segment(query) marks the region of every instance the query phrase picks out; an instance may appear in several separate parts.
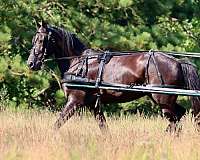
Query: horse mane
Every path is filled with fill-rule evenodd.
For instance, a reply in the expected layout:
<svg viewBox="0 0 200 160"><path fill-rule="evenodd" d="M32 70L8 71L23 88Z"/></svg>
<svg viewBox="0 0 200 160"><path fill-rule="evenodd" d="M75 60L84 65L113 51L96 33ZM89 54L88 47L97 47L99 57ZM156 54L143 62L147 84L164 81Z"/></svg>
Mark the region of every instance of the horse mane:
<svg viewBox="0 0 200 160"><path fill-rule="evenodd" d="M64 29L60 27L54 26L49 26L48 28L57 34L60 38L63 44L63 48L62 57L78 56L82 54L87 48L79 39L74 33L67 31Z"/></svg>

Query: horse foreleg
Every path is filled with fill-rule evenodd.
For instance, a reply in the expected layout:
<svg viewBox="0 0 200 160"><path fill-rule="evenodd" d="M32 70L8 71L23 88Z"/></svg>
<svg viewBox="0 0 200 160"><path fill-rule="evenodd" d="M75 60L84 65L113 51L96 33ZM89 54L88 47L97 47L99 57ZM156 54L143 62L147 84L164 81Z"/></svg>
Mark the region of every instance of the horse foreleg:
<svg viewBox="0 0 200 160"><path fill-rule="evenodd" d="M99 125L100 130L104 133L107 133L109 131L105 116L104 117L103 111L96 108L94 110L94 114L95 118Z"/></svg>
<svg viewBox="0 0 200 160"><path fill-rule="evenodd" d="M57 130L69 119L72 117L76 110L78 106L77 103L73 102L68 102L65 106L60 114L58 119L57 120L54 125L54 129Z"/></svg>
<svg viewBox="0 0 200 160"><path fill-rule="evenodd" d="M101 105L99 104L95 106L97 107L95 107L94 103L93 105L90 105L88 106L90 110L90 112L94 114L95 119L97 122L101 131L103 132L101 133L108 133L109 131L105 116L104 116L103 112L101 108Z"/></svg>

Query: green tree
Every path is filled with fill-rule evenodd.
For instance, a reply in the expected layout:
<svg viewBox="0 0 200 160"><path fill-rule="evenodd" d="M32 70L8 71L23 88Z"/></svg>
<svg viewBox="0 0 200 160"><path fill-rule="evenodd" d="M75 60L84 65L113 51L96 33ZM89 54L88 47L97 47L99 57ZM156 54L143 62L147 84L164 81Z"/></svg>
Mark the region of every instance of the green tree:
<svg viewBox="0 0 200 160"><path fill-rule="evenodd" d="M150 49L172 51L193 51L198 52L200 49L200 2L188 0L145 0L141 1L135 0L75 0L44 0L40 1L36 0L20 0L16 1L10 0L1 0L0 3L0 68L0 87L7 90L0 97L6 97L10 106L19 107L25 106L27 107L43 107L49 99L55 98L52 103L58 102L54 107L57 107L64 103L60 89L54 77L48 71L30 72L26 65L26 60L28 56L28 52L31 47L32 37L35 33L35 20L41 20L42 18L52 25L60 26L68 30L77 34L80 39L90 47L97 48L115 50L148 50ZM143 104L143 99L131 104L134 108L140 105L136 102ZM51 68L55 71L56 75L60 75L56 66L51 64ZM126 105L120 105L121 110L126 110ZM195 63L200 67L200 61L195 59ZM2 102L6 98L1 98ZM146 106L150 105L147 101Z"/></svg>

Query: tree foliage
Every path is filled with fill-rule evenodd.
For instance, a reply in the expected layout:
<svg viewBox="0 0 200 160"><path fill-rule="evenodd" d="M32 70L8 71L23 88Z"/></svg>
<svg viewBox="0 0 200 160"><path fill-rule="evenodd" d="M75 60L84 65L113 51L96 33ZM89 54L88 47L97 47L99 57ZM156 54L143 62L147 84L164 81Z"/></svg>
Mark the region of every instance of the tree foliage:
<svg viewBox="0 0 200 160"><path fill-rule="evenodd" d="M8 98L8 105L16 107L42 107L48 102L54 97L56 97L55 102L60 105L64 103L62 99L63 95L55 78L48 71L30 72L26 66L26 60L28 56L28 52L31 47L31 41L32 37L35 33L35 20L45 19L50 25L60 26L72 32L76 33L81 40L90 47L113 50L148 50L150 49L172 51L194 51L198 52L200 48L200 2L197 0L116 0L63 0L20 0L16 1L10 0L1 0L0 3L0 68L0 87L7 92L0 92L1 102ZM53 68L56 74L59 75L58 69L54 66ZM199 60L195 60L196 65L200 65ZM133 108L137 106L137 102L132 104ZM126 105L120 105L124 109Z"/></svg>

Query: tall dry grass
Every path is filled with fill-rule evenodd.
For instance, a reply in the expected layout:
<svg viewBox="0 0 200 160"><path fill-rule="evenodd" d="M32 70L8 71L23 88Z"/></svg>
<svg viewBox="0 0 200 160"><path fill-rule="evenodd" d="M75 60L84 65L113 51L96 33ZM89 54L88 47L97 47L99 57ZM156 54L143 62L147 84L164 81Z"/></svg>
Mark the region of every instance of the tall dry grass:
<svg viewBox="0 0 200 160"><path fill-rule="evenodd" d="M196 160L200 159L200 134L197 133L194 128L189 115L188 115L182 120L183 128L182 132L179 136L175 136L167 134L164 131L167 125L167 121L159 117L157 118L145 118L141 116L133 116L117 118L108 118L108 122L110 129L111 136L102 135L93 117L75 117L68 121L58 132L53 132L52 127L53 123L55 122L56 116L50 113L46 112L41 113L32 111L28 112L13 112L5 111L0 113L0 159L3 160L70 160L77 160L81 159L86 160L122 160L127 160L131 159L136 160Z"/></svg>

